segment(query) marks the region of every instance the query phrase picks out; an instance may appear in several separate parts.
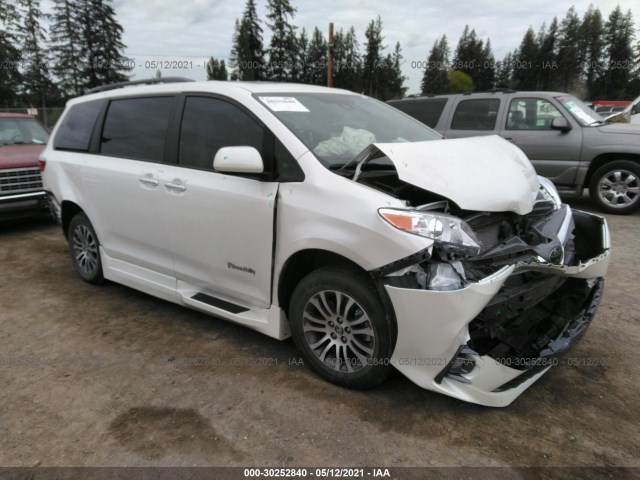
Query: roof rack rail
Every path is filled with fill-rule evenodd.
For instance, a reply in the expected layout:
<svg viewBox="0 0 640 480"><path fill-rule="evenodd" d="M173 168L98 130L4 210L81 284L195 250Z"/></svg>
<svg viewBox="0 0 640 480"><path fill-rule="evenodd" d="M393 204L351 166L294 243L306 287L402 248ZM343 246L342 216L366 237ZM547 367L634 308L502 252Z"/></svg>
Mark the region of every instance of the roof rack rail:
<svg viewBox="0 0 640 480"><path fill-rule="evenodd" d="M85 94L89 94L107 91L136 85L148 85L168 83L173 83L192 82L195 80L183 77L168 77L162 78L154 78L108 84L88 90Z"/></svg>
<svg viewBox="0 0 640 480"><path fill-rule="evenodd" d="M518 91L510 88L495 88L493 89L487 90L486 93L515 93Z"/></svg>

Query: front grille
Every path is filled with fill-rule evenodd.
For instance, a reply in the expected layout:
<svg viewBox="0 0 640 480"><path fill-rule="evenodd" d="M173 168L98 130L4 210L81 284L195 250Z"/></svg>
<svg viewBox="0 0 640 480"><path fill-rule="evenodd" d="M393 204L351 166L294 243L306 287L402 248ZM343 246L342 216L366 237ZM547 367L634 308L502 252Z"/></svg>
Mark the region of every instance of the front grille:
<svg viewBox="0 0 640 480"><path fill-rule="evenodd" d="M38 167L28 167L26 168L21 168L0 170L0 194L8 195L11 194L18 194L41 190L43 188L41 174Z"/></svg>

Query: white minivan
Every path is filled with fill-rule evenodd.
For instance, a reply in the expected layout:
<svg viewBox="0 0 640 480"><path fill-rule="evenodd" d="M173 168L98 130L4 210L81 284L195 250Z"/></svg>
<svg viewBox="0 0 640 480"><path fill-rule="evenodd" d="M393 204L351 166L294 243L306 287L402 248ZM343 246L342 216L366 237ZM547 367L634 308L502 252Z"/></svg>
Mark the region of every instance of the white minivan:
<svg viewBox="0 0 640 480"><path fill-rule="evenodd" d="M368 388L383 382L395 368L421 387L487 406L506 406L548 370L586 331L600 302L610 255L609 233L605 219L562 204L552 182L537 176L523 152L498 136L445 140L427 127L388 105L350 91L284 83L196 82L162 79L107 86L69 102L40 160L44 181L69 244L72 261L81 279L95 284L107 279L237 323L281 340L291 336L309 366L327 380L351 388Z"/></svg>

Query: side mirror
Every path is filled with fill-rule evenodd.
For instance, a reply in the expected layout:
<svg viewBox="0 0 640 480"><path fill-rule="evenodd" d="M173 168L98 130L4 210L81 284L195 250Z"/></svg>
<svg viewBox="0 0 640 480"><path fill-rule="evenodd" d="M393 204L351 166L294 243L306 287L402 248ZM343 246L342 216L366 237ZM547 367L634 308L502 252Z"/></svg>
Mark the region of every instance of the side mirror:
<svg viewBox="0 0 640 480"><path fill-rule="evenodd" d="M552 120L551 125L551 129L563 131L561 132L567 132L571 130L572 128L571 126L566 119L567 118L561 117L557 117Z"/></svg>
<svg viewBox="0 0 640 480"><path fill-rule="evenodd" d="M244 146L236 146L232 147L224 147L219 149L216 154L213 161L213 169L219 172L240 173L263 173L264 169L264 165L261 155L254 147Z"/></svg>

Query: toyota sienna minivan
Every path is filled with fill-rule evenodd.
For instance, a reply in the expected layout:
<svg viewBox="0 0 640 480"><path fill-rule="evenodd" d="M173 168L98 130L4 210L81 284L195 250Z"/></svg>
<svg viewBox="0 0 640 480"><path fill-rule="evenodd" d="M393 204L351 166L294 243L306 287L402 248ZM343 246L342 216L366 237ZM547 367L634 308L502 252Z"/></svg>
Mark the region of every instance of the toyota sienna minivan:
<svg viewBox="0 0 640 480"><path fill-rule="evenodd" d="M82 280L97 284L106 279L245 326L281 340L291 336L310 368L328 381L351 388L370 388L383 382L395 368L419 386L484 406L506 406L538 379L584 335L601 300L610 254L609 232L604 218L563 205L551 181L538 176L521 150L497 136L444 140L429 128L388 105L349 91L285 83L193 82L165 79L108 86L69 102L41 158L44 181L69 244L72 263Z"/></svg>

